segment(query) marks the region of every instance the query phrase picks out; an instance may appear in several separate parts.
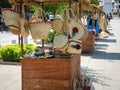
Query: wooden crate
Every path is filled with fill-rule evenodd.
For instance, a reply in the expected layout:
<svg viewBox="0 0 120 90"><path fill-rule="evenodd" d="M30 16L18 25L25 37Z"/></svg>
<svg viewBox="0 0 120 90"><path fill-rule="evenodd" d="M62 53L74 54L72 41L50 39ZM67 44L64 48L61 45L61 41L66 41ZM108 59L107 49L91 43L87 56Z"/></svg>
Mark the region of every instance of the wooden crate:
<svg viewBox="0 0 120 90"><path fill-rule="evenodd" d="M94 48L95 37L93 33L94 32L89 32L88 30L88 37L84 40L83 38L82 43L82 52L92 52Z"/></svg>
<svg viewBox="0 0 120 90"><path fill-rule="evenodd" d="M68 58L54 58L48 59L32 58L23 58L22 61L22 90L69 90L73 90L73 80L79 78L80 64L80 55L73 55L72 57ZM35 86L35 89L34 88Z"/></svg>

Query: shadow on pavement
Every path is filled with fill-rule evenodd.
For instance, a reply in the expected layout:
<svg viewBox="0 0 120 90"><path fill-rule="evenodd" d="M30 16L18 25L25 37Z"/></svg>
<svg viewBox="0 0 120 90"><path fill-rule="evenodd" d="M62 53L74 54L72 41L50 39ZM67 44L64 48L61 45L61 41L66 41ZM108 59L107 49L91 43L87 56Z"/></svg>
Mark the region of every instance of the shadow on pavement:
<svg viewBox="0 0 120 90"><path fill-rule="evenodd" d="M98 58L98 60L102 59L107 60L120 60L120 53L111 53L113 52L109 53L104 51L94 51L94 52L93 56L90 57L97 60Z"/></svg>
<svg viewBox="0 0 120 90"><path fill-rule="evenodd" d="M97 42L101 42L110 43L115 43L116 41L116 39L110 39L106 38L108 39L100 38L102 39L98 39Z"/></svg>
<svg viewBox="0 0 120 90"><path fill-rule="evenodd" d="M94 70L90 68L86 68L88 69L86 71L88 72L84 72L88 74L86 75L91 79L92 83L96 83L101 85L104 86L111 86L109 84L104 81L107 80L111 80L111 78L108 78L108 76L103 75L103 70ZM85 71L86 67L82 67L81 70L81 71Z"/></svg>

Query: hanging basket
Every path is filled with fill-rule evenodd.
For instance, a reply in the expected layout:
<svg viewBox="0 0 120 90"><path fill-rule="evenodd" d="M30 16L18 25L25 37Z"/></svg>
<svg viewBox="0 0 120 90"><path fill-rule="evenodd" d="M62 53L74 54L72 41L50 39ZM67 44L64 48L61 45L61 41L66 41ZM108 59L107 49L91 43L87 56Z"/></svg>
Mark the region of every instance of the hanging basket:
<svg viewBox="0 0 120 90"><path fill-rule="evenodd" d="M84 34L84 30L82 26L78 21L78 19L75 15L72 9L71 8L67 8L66 10L66 14L68 21L68 32L71 39L81 39L82 38ZM70 17L70 11L72 15Z"/></svg>
<svg viewBox="0 0 120 90"><path fill-rule="evenodd" d="M21 34L20 30L18 30L10 29L11 33L15 35L20 35Z"/></svg>
<svg viewBox="0 0 120 90"><path fill-rule="evenodd" d="M21 34L23 37L27 37L29 34L28 21L27 22L26 18L20 18L20 24Z"/></svg>
<svg viewBox="0 0 120 90"><path fill-rule="evenodd" d="M55 48L60 51L64 53L65 53L66 49L68 45L68 37L62 34L60 35L55 36L53 43Z"/></svg>
<svg viewBox="0 0 120 90"><path fill-rule="evenodd" d="M82 49L82 45L80 41L79 40L75 40L71 39L69 41L69 45L67 49L67 53L74 54L80 54Z"/></svg>
<svg viewBox="0 0 120 90"><path fill-rule="evenodd" d="M17 12L13 10L15 9L8 8L4 8L2 9L1 9L4 20L6 26L7 26L11 29L12 29L16 30L14 29L18 30L20 27L20 19L19 21L20 17L20 14Z"/></svg>
<svg viewBox="0 0 120 90"><path fill-rule="evenodd" d="M54 31L58 32L62 31L63 26L63 22L59 19L55 19L52 23L52 27L54 30Z"/></svg>
<svg viewBox="0 0 120 90"><path fill-rule="evenodd" d="M33 15L30 19L30 24L29 22L30 30L31 34L33 39L47 39L49 35L51 27L51 23L49 22L45 22L43 18L45 17L43 15L42 18L39 19L38 17L40 16L38 15L40 11L42 13L43 12L42 8L39 7L39 9L38 7ZM35 19L32 19L33 18Z"/></svg>

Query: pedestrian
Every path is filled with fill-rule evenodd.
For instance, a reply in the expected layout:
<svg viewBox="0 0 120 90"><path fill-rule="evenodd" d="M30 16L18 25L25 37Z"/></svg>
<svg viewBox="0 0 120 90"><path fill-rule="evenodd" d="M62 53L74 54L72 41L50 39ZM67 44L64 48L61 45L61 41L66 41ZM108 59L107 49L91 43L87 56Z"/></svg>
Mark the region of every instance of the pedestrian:
<svg viewBox="0 0 120 90"><path fill-rule="evenodd" d="M111 18L111 14L109 14L111 13L107 14L107 18L110 23Z"/></svg>

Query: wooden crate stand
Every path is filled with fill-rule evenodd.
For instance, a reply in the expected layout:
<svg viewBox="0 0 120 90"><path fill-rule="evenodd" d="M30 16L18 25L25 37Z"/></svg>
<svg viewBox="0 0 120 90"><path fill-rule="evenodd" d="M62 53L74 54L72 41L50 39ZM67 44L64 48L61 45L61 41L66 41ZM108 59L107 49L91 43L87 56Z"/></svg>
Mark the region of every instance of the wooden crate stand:
<svg viewBox="0 0 120 90"><path fill-rule="evenodd" d="M77 79L78 77L79 79L80 65L80 55L73 55L72 57L68 58L54 58L48 59L32 58L23 58L22 61L22 90L74 90L73 84L76 84L72 82Z"/></svg>
<svg viewBox="0 0 120 90"><path fill-rule="evenodd" d="M84 40L83 38L82 43L82 52L92 52L94 48L95 37L93 33L94 32L89 32L88 30L88 37Z"/></svg>

